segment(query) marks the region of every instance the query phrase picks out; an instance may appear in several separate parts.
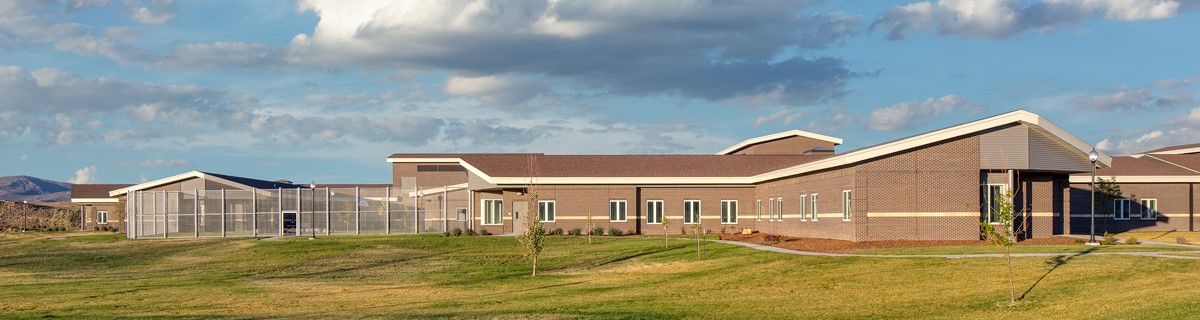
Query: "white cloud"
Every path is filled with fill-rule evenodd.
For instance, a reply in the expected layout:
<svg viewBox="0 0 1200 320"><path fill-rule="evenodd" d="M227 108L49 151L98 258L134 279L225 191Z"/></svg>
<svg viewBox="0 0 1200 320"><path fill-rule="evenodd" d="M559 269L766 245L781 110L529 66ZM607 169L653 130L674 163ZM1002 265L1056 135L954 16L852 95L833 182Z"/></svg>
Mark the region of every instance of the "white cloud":
<svg viewBox="0 0 1200 320"><path fill-rule="evenodd" d="M95 176L97 170L95 166L88 166L77 170L73 178L69 179L68 183L69 182L75 184L87 184L98 183L99 181Z"/></svg>
<svg viewBox="0 0 1200 320"><path fill-rule="evenodd" d="M1199 102L1188 88L1200 82L1200 77L1184 79L1168 79L1157 81L1148 85L1137 87L1131 87L1124 85L1108 90L1112 93L1107 94L1088 96L1079 96L1071 98L1068 102L1077 110L1087 110L1111 112L1117 111L1130 112L1157 111L1194 107Z"/></svg>
<svg viewBox="0 0 1200 320"><path fill-rule="evenodd" d="M975 112L981 110L981 107L954 95L948 95L938 98L930 98L920 102L916 101L904 102L887 107L871 111L868 120L868 126L874 130L886 131L909 130L931 121L936 117L954 112Z"/></svg>
<svg viewBox="0 0 1200 320"><path fill-rule="evenodd" d="M1030 3L1018 0L940 0L936 2L924 1L893 8L878 17L871 25L871 29L882 28L888 31L888 38L894 40L903 39L909 31L934 29L939 35L1001 39L1008 38L1026 31L1044 31L1053 30L1065 25L1075 24L1086 19L1097 18L1125 21L1154 20L1174 17L1181 10L1181 2L1173 0L1047 0Z"/></svg>
<svg viewBox="0 0 1200 320"><path fill-rule="evenodd" d="M162 167L188 167L193 165L189 161L182 159L154 159L152 160L146 160L138 163L137 167L145 167L149 168Z"/></svg>
<svg viewBox="0 0 1200 320"><path fill-rule="evenodd" d="M146 24L162 24L174 18L176 13L177 8L174 0L125 0L126 12L126 16L136 22Z"/></svg>
<svg viewBox="0 0 1200 320"><path fill-rule="evenodd" d="M1142 129L1122 132L1102 140L1096 145L1097 149L1116 154L1134 154L1165 147L1187 144L1193 144L1200 140L1200 107L1192 109L1187 113L1161 123L1161 129Z"/></svg>
<svg viewBox="0 0 1200 320"><path fill-rule="evenodd" d="M535 96L541 91L545 89L546 85L532 81L523 82L519 80L498 76L467 77L455 76L448 79L444 88L444 92L450 94L476 97L484 102L509 104L522 102Z"/></svg>
<svg viewBox="0 0 1200 320"><path fill-rule="evenodd" d="M795 111L790 108L783 108L773 114L759 117L755 119L754 126L756 128L766 124L782 120L785 125L790 125L803 117L803 112Z"/></svg>

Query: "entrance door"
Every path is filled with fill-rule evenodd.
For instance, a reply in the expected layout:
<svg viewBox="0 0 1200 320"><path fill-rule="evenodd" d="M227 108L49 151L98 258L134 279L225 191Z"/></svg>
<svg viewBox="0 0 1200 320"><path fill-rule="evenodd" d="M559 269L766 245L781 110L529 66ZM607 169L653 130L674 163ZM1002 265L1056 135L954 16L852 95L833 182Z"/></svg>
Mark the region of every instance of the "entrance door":
<svg viewBox="0 0 1200 320"><path fill-rule="evenodd" d="M284 211L283 214L283 235L298 235L297 220L297 213L293 211Z"/></svg>
<svg viewBox="0 0 1200 320"><path fill-rule="evenodd" d="M526 226L527 221L528 201L513 201L512 217L513 223L513 233L517 235L523 235L528 230Z"/></svg>

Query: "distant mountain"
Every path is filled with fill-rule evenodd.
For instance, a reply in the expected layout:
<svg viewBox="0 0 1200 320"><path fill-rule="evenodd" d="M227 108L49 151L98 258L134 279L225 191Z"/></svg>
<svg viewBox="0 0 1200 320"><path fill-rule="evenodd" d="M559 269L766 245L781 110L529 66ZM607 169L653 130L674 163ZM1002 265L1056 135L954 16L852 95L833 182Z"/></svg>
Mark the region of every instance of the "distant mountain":
<svg viewBox="0 0 1200 320"><path fill-rule="evenodd" d="M70 200L71 188L72 184L27 176L7 176L5 177L0 177L0 200L5 200L17 202L27 201L31 203L52 202L62 202Z"/></svg>

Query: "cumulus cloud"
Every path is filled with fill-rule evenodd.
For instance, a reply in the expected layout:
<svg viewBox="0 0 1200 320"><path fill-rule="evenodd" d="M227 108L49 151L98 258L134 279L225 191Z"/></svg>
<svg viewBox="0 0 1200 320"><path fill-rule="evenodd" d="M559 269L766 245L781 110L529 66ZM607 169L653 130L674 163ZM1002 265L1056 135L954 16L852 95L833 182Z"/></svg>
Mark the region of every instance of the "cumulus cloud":
<svg viewBox="0 0 1200 320"><path fill-rule="evenodd" d="M1099 18L1122 21L1154 20L1174 17L1184 6L1178 0L1044 0L1031 3L1019 0L939 0L935 2L927 1L913 3L893 8L882 14L871 24L870 29L880 28L887 31L887 38L893 40L904 39L909 32L933 29L937 34L976 38L1005 39L1027 31L1050 31L1066 25L1076 24L1086 19Z"/></svg>
<svg viewBox="0 0 1200 320"><path fill-rule="evenodd" d="M69 179L68 182L75 184L87 184L98 183L99 181L95 176L97 170L95 166L88 166L77 170L73 178Z"/></svg>
<svg viewBox="0 0 1200 320"><path fill-rule="evenodd" d="M484 102L509 104L522 102L535 96L547 86L537 81L522 81L500 76L465 77L455 76L448 79L444 88L445 93L457 95L470 96L477 98Z"/></svg>
<svg viewBox="0 0 1200 320"><path fill-rule="evenodd" d="M701 1L564 2L540 0L515 1L502 4L485 1L353 1L301 1L299 10L315 12L321 20L311 34L298 34L288 47L288 61L294 63L429 70L447 70L476 77L537 75L553 77L586 87L627 95L676 94L691 98L721 100L751 97L777 91L782 102L813 102L842 94L846 80L857 76L841 59L781 55L791 49L809 50L827 47L858 31L861 18L840 14L804 14L807 4L790 1L765 1L747 2Z"/></svg>
<svg viewBox="0 0 1200 320"><path fill-rule="evenodd" d="M162 24L174 18L176 13L177 7L174 0L125 0L124 3L126 8L125 15L132 20L139 23L148 24Z"/></svg>
<svg viewBox="0 0 1200 320"><path fill-rule="evenodd" d="M758 117L754 123L754 127L760 127L766 124L783 120L785 125L790 125L803 117L803 113L798 111L793 110L790 108L784 108L772 114Z"/></svg>
<svg viewBox="0 0 1200 320"><path fill-rule="evenodd" d="M1112 112L1116 111L1127 112L1160 111L1194 107L1199 102L1188 89L1192 86L1200 83L1200 77L1182 79L1168 79L1160 80L1144 86L1136 87L1129 87L1124 85L1108 90L1112 93L1099 95L1085 96L1079 96L1069 99L1074 109L1081 110Z"/></svg>
<svg viewBox="0 0 1200 320"><path fill-rule="evenodd" d="M1159 129L1142 129L1122 132L1102 140L1096 144L1097 149L1114 154L1134 154L1165 147L1187 144L1193 144L1200 140L1200 108L1193 108L1189 112L1163 122Z"/></svg>
<svg viewBox="0 0 1200 320"><path fill-rule="evenodd" d="M979 106L955 95L948 95L938 98L929 98L923 101L910 101L871 111L868 120L868 126L874 130L887 131L910 130L928 122L939 116L956 112L976 112L983 109Z"/></svg>

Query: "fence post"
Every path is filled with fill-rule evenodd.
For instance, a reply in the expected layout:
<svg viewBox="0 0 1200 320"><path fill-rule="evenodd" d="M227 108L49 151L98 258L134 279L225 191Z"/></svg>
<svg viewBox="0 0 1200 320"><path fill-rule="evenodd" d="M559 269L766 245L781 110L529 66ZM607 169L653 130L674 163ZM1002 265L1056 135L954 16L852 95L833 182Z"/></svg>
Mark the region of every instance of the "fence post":
<svg viewBox="0 0 1200 320"><path fill-rule="evenodd" d="M384 208L385 212L385 234L390 234L390 186L385 188Z"/></svg>
<svg viewBox="0 0 1200 320"><path fill-rule="evenodd" d="M251 215L252 225L252 236L257 238L257 191L260 189L252 188L252 204L251 211L252 217Z"/></svg>
<svg viewBox="0 0 1200 320"><path fill-rule="evenodd" d="M330 202L330 198L331 194L329 190L329 187L325 187L324 193L325 197L325 212L327 220L326 221L327 225L326 232L326 236L331 234L331 225Z"/></svg>
<svg viewBox="0 0 1200 320"><path fill-rule="evenodd" d="M301 188L297 187L296 189L297 193L296 204L297 204L296 217L296 236L300 236L302 234L301 229L302 231L302 222L301 218L302 214L302 193Z"/></svg>
<svg viewBox="0 0 1200 320"><path fill-rule="evenodd" d="M448 201L447 197L448 193L447 191L448 187L447 186L443 186L442 204L442 208L443 232L448 231L448 226L447 213L448 209L447 205Z"/></svg>
<svg viewBox="0 0 1200 320"><path fill-rule="evenodd" d="M195 238L199 238L199 232L200 226L199 221L200 213L198 210L199 206L198 205L200 198L198 192L195 188L193 191L193 211Z"/></svg>
<svg viewBox="0 0 1200 320"><path fill-rule="evenodd" d="M282 208L283 203L283 199L282 187L277 188L278 194L277 192L278 208L278 218L279 236L282 237L284 236L284 219L283 206Z"/></svg>
<svg viewBox="0 0 1200 320"><path fill-rule="evenodd" d="M414 220L413 218L414 226L414 234L419 234L420 232L421 222L419 196L419 187L415 186L413 188L413 204L414 202L413 210Z"/></svg>
<svg viewBox="0 0 1200 320"><path fill-rule="evenodd" d="M359 223L361 218L360 215L360 204L359 206L361 200L359 191L359 187L355 186L355 200L354 205L355 211L355 233L356 235L360 234L360 225Z"/></svg>
<svg viewBox="0 0 1200 320"><path fill-rule="evenodd" d="M167 206L167 191L161 191L162 196L162 204L161 208L163 213L162 212L163 219L164 234L163 238L165 239L168 238L169 230L169 225L168 227L169 220Z"/></svg>
<svg viewBox="0 0 1200 320"><path fill-rule="evenodd" d="M225 189L221 189L221 234L222 237L226 237L226 200Z"/></svg>

